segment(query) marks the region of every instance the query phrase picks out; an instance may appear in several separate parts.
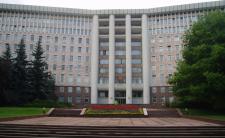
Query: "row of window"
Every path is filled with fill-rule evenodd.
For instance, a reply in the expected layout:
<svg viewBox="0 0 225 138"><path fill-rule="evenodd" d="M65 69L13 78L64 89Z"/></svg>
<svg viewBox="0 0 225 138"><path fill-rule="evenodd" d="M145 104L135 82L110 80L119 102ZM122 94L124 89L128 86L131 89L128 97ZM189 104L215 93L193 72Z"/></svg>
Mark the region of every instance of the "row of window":
<svg viewBox="0 0 225 138"><path fill-rule="evenodd" d="M65 56L67 55L61 55L61 61L64 62L66 61L66 56L68 59L68 61L73 62L73 61L77 61L80 62L84 60L85 62L89 62L89 56L85 56L85 60L83 56L76 56L76 57L71 55ZM56 55L53 55L52 57L52 61L56 62L59 61L58 58L60 56ZM49 56L47 53L46 58L46 60L49 60Z"/></svg>
<svg viewBox="0 0 225 138"><path fill-rule="evenodd" d="M160 87L159 90L159 92L164 93L166 92L166 87ZM157 92L157 87L152 87L152 92L155 93ZM172 87L168 87L168 92L172 92Z"/></svg>
<svg viewBox="0 0 225 138"><path fill-rule="evenodd" d="M153 46L151 48L151 52L153 53L158 52L162 52L166 51L170 52L174 50L178 52L182 49L182 46L178 45L173 46L169 45L167 46L161 46L157 47Z"/></svg>
<svg viewBox="0 0 225 138"><path fill-rule="evenodd" d="M159 61L161 62L166 61L172 61L176 60L176 61L181 59L180 55L181 56L180 54L176 54L175 58L173 55L166 55L168 56L163 55L159 55L158 60ZM157 61L157 57L156 56L152 56L151 59L151 61Z"/></svg>
<svg viewBox="0 0 225 138"><path fill-rule="evenodd" d="M68 93L72 93L74 88L76 92L78 94L82 93L81 92L81 87L74 87L76 88L72 87L67 87L67 91ZM65 87L60 87L59 90L61 92L65 92ZM84 90L84 92L88 94L89 92L89 88L85 87Z"/></svg>
<svg viewBox="0 0 225 138"><path fill-rule="evenodd" d="M65 36L61 37L55 36L56 37L46 36L47 37L42 36L38 36L32 35L28 36L28 35L10 34L0 34L0 40L21 40L22 38L26 41L28 41L35 42L39 40L37 39L41 39L43 41L49 43L47 42L52 42L57 43L61 40L64 43L70 42L72 44L76 43L81 44L83 44L85 42L87 46L88 44L89 46L90 42L89 38L83 39L85 38L79 37L78 37L76 41L74 37L69 37L69 38Z"/></svg>
<svg viewBox="0 0 225 138"><path fill-rule="evenodd" d="M64 96L59 96L58 99L59 102L75 103L79 104L82 103L82 98L79 96L74 97L70 96L66 97L68 98L66 100ZM89 98L84 98L84 103L89 104Z"/></svg>
<svg viewBox="0 0 225 138"><path fill-rule="evenodd" d="M132 83L135 84L142 84L143 80L142 82L142 77L138 76L139 77L134 76L136 77L132 77ZM116 77L115 78L115 83L126 83L126 77L118 76ZM101 84L108 84L108 77L99 77L98 81L100 85Z"/></svg>

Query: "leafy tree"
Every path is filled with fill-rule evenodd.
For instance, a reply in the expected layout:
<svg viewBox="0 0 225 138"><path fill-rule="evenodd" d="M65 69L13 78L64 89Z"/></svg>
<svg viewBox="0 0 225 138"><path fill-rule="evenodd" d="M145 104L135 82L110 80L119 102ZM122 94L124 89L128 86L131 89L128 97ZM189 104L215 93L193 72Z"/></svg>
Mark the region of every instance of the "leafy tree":
<svg viewBox="0 0 225 138"><path fill-rule="evenodd" d="M193 26L186 33L184 37L184 41L183 60L178 63L177 69L169 83L173 85L173 89L179 103L186 106L210 108L219 109L225 109L225 13L217 11L209 14L199 19L199 21L193 24Z"/></svg>
<svg viewBox="0 0 225 138"><path fill-rule="evenodd" d="M34 60L31 63L30 75L31 81L30 79L32 95L33 96L32 99L35 99L44 100L49 98L49 94L53 91L50 90L53 88L51 88L52 84L54 86L54 81L53 84L52 83L49 74L48 76L47 68L46 70L47 63L45 62L43 54L44 54L43 50L41 46L41 40L40 38L35 49L32 55L34 56Z"/></svg>
<svg viewBox="0 0 225 138"><path fill-rule="evenodd" d="M25 44L23 39L21 39L21 41L16 52L16 58L14 59L13 70L13 81L12 81L15 100L15 102L13 103L19 104L23 104L29 102L31 98L31 94L29 90L29 84L28 67L28 61L25 59L27 58L25 50Z"/></svg>
<svg viewBox="0 0 225 138"><path fill-rule="evenodd" d="M0 56L0 77L1 75L0 80L0 105L10 104L10 101L12 94L10 82L12 81L12 59L10 47L7 43L6 46L6 50L3 54L1 58Z"/></svg>

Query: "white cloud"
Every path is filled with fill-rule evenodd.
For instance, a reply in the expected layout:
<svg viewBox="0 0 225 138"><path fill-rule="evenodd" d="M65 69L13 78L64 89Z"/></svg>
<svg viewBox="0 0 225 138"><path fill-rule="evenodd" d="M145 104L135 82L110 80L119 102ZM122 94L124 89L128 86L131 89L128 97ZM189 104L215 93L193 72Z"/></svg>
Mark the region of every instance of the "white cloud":
<svg viewBox="0 0 225 138"><path fill-rule="evenodd" d="M0 0L0 3L22 4L29 5L38 5L43 6L60 7L76 8L87 9L134 9L147 8L160 7L174 5L186 4L190 3L194 3L210 1L218 1L216 0L170 0Z"/></svg>

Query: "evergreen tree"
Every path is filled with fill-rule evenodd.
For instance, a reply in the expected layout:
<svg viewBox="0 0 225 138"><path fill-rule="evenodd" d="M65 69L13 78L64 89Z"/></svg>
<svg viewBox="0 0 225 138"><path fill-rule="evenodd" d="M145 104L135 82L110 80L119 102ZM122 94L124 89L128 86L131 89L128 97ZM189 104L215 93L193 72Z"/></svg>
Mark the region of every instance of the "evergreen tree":
<svg viewBox="0 0 225 138"><path fill-rule="evenodd" d="M48 85L48 73L46 68L47 64L44 60L44 58L43 54L44 54L43 50L41 46L41 39L39 39L39 40L36 47L35 47L34 51L32 55L33 55L34 59L31 63L30 76L31 80L30 81L33 101L35 99L44 100L48 98L48 94L49 94L47 89Z"/></svg>
<svg viewBox="0 0 225 138"><path fill-rule="evenodd" d="M25 59L27 58L25 50L25 46L24 39L21 39L21 41L16 52L16 57L14 61L15 62L13 65L13 82L12 80L14 95L16 99L15 103L18 104L22 104L26 103L30 101L31 95L29 91L29 86L28 65L28 61Z"/></svg>
<svg viewBox="0 0 225 138"><path fill-rule="evenodd" d="M0 56L0 77L1 75L0 80L0 105L10 104L11 98L13 94L12 94L10 82L12 81L12 59L10 47L7 43L6 45L6 50L3 54L1 58Z"/></svg>

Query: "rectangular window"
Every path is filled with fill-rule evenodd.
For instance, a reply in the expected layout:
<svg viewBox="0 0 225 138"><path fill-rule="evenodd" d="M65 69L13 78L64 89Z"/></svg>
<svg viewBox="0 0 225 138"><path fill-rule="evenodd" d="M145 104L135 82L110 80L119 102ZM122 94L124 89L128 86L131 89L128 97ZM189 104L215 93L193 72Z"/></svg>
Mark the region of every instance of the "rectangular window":
<svg viewBox="0 0 225 138"><path fill-rule="evenodd" d="M76 87L76 93L79 94L81 93L81 88L80 87Z"/></svg>
<svg viewBox="0 0 225 138"><path fill-rule="evenodd" d="M78 52L81 52L82 50L82 48L80 47L78 47Z"/></svg>
<svg viewBox="0 0 225 138"><path fill-rule="evenodd" d="M70 56L70 61L73 61L73 56Z"/></svg>
<svg viewBox="0 0 225 138"><path fill-rule="evenodd" d="M61 82L64 82L64 74L61 74Z"/></svg>
<svg viewBox="0 0 225 138"><path fill-rule="evenodd" d="M65 62L65 55L62 55L62 62Z"/></svg>
<svg viewBox="0 0 225 138"><path fill-rule="evenodd" d="M64 87L60 87L60 92L64 92Z"/></svg>
<svg viewBox="0 0 225 138"><path fill-rule="evenodd" d="M68 98L68 103L72 103L72 97L70 95Z"/></svg>
<svg viewBox="0 0 225 138"><path fill-rule="evenodd" d="M53 64L53 70L56 70L56 64Z"/></svg>
<svg viewBox="0 0 225 138"><path fill-rule="evenodd" d="M70 52L73 52L74 48L72 45L70 48Z"/></svg>
<svg viewBox="0 0 225 138"><path fill-rule="evenodd" d="M165 87L160 87L160 91L161 93L165 93Z"/></svg>
<svg viewBox="0 0 225 138"><path fill-rule="evenodd" d="M78 40L80 45L82 42L82 38L78 38L80 39Z"/></svg>
<svg viewBox="0 0 225 138"><path fill-rule="evenodd" d="M69 65L69 70L72 71L73 67L73 65Z"/></svg>
<svg viewBox="0 0 225 138"><path fill-rule="evenodd" d="M65 70L65 65L61 65L61 70Z"/></svg>
<svg viewBox="0 0 225 138"><path fill-rule="evenodd" d="M55 43L58 43L58 37L55 37Z"/></svg>
<svg viewBox="0 0 225 138"><path fill-rule="evenodd" d="M72 93L73 91L73 87L68 87L68 93Z"/></svg>

